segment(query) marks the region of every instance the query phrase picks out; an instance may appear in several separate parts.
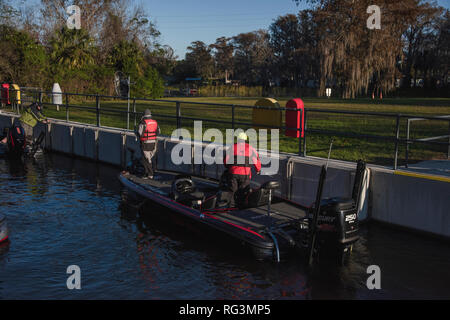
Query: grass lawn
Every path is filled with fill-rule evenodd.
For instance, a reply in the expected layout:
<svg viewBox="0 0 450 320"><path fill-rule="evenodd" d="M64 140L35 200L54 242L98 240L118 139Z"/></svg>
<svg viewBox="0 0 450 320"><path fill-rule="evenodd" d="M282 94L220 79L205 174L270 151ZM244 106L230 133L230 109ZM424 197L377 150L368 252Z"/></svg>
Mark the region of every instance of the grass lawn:
<svg viewBox="0 0 450 320"><path fill-rule="evenodd" d="M418 116L431 116L450 115L450 98L386 98L382 100L360 99L352 100L313 98L304 98L304 104L309 111L307 117L307 128L311 130L325 130L343 133L354 133L394 137L396 133L396 118L389 118L381 116L348 115L328 113L316 113L312 110L336 110L402 114ZM162 134L169 136L176 127L176 119L167 117L176 115L176 105L173 101L181 101L181 116L212 120L231 121L232 110L230 106L217 106L208 104L219 104L253 106L259 98L243 98L225 97L214 98L190 97L162 99L166 101L136 101L136 112L142 112L147 108L151 109L154 117L160 124ZM363 159L370 163L393 165L395 143L372 139L334 137L332 158L353 161ZM106 109L127 111L127 101L109 100L101 99L101 125L113 127L127 128L127 115L105 111ZM412 121L410 138L415 139L449 134L449 121ZM417 144L410 144L409 163L432 159L442 159L447 157L447 146ZM326 157L331 136L319 133L308 133L306 140L307 155ZM95 110L71 109L69 119L73 121L96 124ZM299 139L285 137L284 132L280 131L280 152L299 153ZM235 112L235 122L251 122L253 110L236 107ZM58 112L54 106L46 106L45 113L48 117L66 119L65 106ZM224 132L230 125L203 121L203 129L216 128ZM405 152L405 144L399 144L399 165L404 164ZM400 125L400 138L406 138L406 119L402 118ZM70 101L70 105L77 105L95 107L95 101L82 102ZM182 120L182 127L193 132L193 120ZM130 129L134 129L134 115L130 115ZM281 106L285 106L287 98L278 99ZM201 102L207 104L200 105L189 102ZM439 141L445 142L446 138Z"/></svg>

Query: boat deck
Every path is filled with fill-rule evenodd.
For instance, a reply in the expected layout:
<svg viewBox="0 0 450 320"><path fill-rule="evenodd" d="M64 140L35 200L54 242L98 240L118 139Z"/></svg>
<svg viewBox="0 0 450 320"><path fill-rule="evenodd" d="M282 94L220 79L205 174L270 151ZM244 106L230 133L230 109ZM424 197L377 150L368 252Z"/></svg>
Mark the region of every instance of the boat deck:
<svg viewBox="0 0 450 320"><path fill-rule="evenodd" d="M243 209L231 208L227 210L211 210L206 213L231 223L254 230L262 230L269 227L275 227L292 221L301 219L306 217L306 211L301 207L293 203L274 197L271 207L270 217L267 212L267 205L259 207ZM174 173L158 172L153 179L143 179L133 175L127 175L127 178L134 183L138 184L152 192L156 192L161 195L168 197L170 196L172 182L178 174ZM215 194L218 190L218 182L196 177L192 177L199 191L203 192L207 195Z"/></svg>

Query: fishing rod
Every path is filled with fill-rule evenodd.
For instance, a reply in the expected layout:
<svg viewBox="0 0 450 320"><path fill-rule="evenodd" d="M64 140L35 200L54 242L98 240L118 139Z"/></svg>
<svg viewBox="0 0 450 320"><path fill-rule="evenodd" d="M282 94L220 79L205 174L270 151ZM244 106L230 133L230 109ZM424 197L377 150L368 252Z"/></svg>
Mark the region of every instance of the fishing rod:
<svg viewBox="0 0 450 320"><path fill-rule="evenodd" d="M311 230L309 242L309 247L308 266L312 266L313 262L313 258L316 239L317 231L318 219L320 212L322 194L325 182L330 158L333 144L333 140L331 140L329 150L328 156L326 164L322 166L320 175L318 188L317 190L313 217L310 230Z"/></svg>

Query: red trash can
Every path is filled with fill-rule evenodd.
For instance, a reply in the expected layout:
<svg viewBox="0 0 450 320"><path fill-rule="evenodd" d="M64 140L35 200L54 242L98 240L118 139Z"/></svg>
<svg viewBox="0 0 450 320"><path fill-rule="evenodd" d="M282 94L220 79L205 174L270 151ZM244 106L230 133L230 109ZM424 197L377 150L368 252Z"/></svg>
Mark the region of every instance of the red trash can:
<svg viewBox="0 0 450 320"><path fill-rule="evenodd" d="M3 83L1 87L1 100L2 104L6 105L10 105L9 92L10 85L6 83Z"/></svg>
<svg viewBox="0 0 450 320"><path fill-rule="evenodd" d="M286 109L293 109L291 110L286 110L285 115L285 122L287 128L292 128L301 129L300 131L298 130L286 129L285 135L291 137L300 138L304 138L304 103L300 98L296 98L288 101L286 105Z"/></svg>

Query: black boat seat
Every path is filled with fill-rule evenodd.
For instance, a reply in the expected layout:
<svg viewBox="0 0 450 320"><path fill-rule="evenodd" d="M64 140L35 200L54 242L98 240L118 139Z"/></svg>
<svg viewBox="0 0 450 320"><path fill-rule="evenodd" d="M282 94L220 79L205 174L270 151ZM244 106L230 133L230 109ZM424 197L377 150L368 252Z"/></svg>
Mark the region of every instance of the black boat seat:
<svg viewBox="0 0 450 320"><path fill-rule="evenodd" d="M281 188L280 187L280 183L278 181L274 180L266 182L261 186L261 189L272 190Z"/></svg>
<svg viewBox="0 0 450 320"><path fill-rule="evenodd" d="M276 189L280 188L280 182L273 180L263 183L261 187L248 193L244 202L240 203L239 206L243 208L252 208L264 206L268 204L269 200L269 192Z"/></svg>

